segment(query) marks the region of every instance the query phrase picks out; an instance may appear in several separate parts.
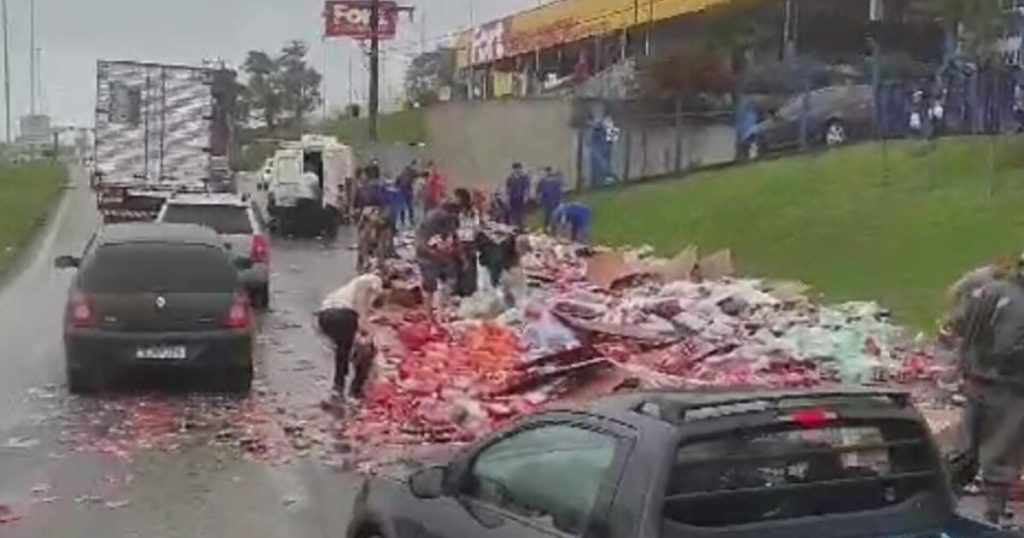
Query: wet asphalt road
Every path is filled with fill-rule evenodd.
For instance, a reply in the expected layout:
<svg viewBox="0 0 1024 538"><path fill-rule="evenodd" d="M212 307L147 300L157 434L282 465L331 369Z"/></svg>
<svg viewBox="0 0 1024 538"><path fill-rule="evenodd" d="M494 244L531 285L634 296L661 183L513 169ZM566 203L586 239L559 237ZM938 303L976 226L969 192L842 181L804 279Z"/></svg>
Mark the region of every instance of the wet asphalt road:
<svg viewBox="0 0 1024 538"><path fill-rule="evenodd" d="M0 288L0 536L64 538L181 537L255 538L264 537L342 537L359 477L341 470L333 433L339 420L318 408L327 391L331 366L325 346L313 330L311 313L324 293L345 282L355 267L346 230L334 244L315 240L275 240L272 246L272 308L260 320L256 388L252 396L242 400L161 392L82 398L66 394L61 339L62 310L71 273L52 269L52 259L58 254L78 254L99 222L83 171L74 170L67 194L48 226Z"/></svg>

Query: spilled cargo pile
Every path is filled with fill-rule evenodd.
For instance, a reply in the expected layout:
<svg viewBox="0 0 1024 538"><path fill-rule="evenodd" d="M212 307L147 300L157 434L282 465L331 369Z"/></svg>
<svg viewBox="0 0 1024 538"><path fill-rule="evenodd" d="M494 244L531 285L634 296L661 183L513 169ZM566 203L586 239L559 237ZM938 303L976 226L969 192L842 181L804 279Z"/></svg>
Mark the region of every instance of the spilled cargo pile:
<svg viewBox="0 0 1024 538"><path fill-rule="evenodd" d="M931 387L946 370L930 348L912 341L889 321L887 312L871 302L819 307L806 297L806 286L733 277L731 255L723 251L698 261L695 247L670 260L655 259L645 250L622 252L598 251L561 243L542 236L530 236L531 250L520 262L527 285L507 298L481 280L477 293L444 306L441 324L431 325L419 309L404 299L373 320L373 331L381 346L376 378L362 407L347 421L346 434L358 456L374 460L387 452L383 449L472 441L511 418L550 405L578 402L621 389L670 387L680 389L729 386L810 387L832 384L901 384L912 388ZM401 297L407 298L417 276L407 245L395 272L404 276Z"/></svg>

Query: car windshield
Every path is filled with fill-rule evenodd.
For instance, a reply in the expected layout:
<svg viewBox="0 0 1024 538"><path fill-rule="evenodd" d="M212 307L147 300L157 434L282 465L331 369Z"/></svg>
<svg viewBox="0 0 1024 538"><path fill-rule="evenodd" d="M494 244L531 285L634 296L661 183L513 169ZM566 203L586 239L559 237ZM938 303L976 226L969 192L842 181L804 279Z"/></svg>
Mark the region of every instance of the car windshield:
<svg viewBox="0 0 1024 538"><path fill-rule="evenodd" d="M233 205L223 205L201 204L192 205L180 204L168 204L162 221L169 223L196 224L208 227L223 235L245 235L252 234L253 230L247 208Z"/></svg>
<svg viewBox="0 0 1024 538"><path fill-rule="evenodd" d="M85 260L79 276L81 288L84 292L102 294L126 294L150 292L233 292L237 285L236 272L223 251L215 247L161 243L132 243L100 246L93 255Z"/></svg>
<svg viewBox="0 0 1024 538"><path fill-rule="evenodd" d="M804 100L804 95L802 94L787 101L778 109L777 114L779 117L787 119L798 118L802 111ZM813 101L813 94L808 94L807 97L808 107L810 107Z"/></svg>

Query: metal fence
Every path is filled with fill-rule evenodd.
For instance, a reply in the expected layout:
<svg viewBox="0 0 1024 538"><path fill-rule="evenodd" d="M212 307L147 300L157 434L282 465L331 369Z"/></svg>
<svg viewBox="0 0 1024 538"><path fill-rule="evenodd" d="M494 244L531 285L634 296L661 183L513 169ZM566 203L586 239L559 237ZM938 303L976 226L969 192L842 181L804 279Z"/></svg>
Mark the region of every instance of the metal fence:
<svg viewBox="0 0 1024 538"><path fill-rule="evenodd" d="M733 162L736 158L736 134L729 112L707 113L687 113L678 108L673 114L637 112L633 103L618 102L583 101L574 126L577 138L577 168L578 188L594 187L686 171L711 165Z"/></svg>
<svg viewBox="0 0 1024 538"><path fill-rule="evenodd" d="M815 88L788 95L737 95L732 110L700 113L685 112L678 104L671 113L644 111L650 103L578 99L573 125L577 138L577 188L585 188L685 172L696 169L762 157L768 152L789 153L813 150L826 146L865 141L1002 133L1021 130L1024 123L1024 92L1021 71L1002 68L985 71L964 67L948 68L932 78L884 79L875 85L850 82ZM839 136L829 130L837 124L843 129Z"/></svg>

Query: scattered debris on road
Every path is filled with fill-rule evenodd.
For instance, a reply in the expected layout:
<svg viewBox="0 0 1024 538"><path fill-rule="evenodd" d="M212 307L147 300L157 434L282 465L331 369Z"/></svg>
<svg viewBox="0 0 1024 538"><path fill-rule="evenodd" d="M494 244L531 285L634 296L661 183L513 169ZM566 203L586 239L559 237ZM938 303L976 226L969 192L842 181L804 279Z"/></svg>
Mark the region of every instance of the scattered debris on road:
<svg viewBox="0 0 1024 538"><path fill-rule="evenodd" d="M0 504L0 525L10 524L21 520L22 518L10 507L8 505Z"/></svg>
<svg viewBox="0 0 1024 538"><path fill-rule="evenodd" d="M40 444L40 440L27 437L10 437L5 443L2 448L13 449L29 449L34 448Z"/></svg>
<svg viewBox="0 0 1024 538"><path fill-rule="evenodd" d="M720 252L699 261L693 246L671 260L653 259L650 249L594 252L539 236L530 236L531 250L521 263L531 287L512 309L482 296L497 293L486 288L443 311L440 325L431 325L417 308L393 306L371 320L382 351L375 379L362 403L343 427L348 446L356 447L355 460L377 459L397 448L473 441L511 418L548 405L585 400L604 393L631 388L691 388L728 386L811 387L832 384L898 384L918 392L925 401L948 367L936 359L936 349L914 340L889 321L888 312L871 302L822 307L811 302L803 285L734 278L730 253ZM400 259L392 270L414 282L399 282L398 288L415 287L416 271L408 238L399 242Z"/></svg>

